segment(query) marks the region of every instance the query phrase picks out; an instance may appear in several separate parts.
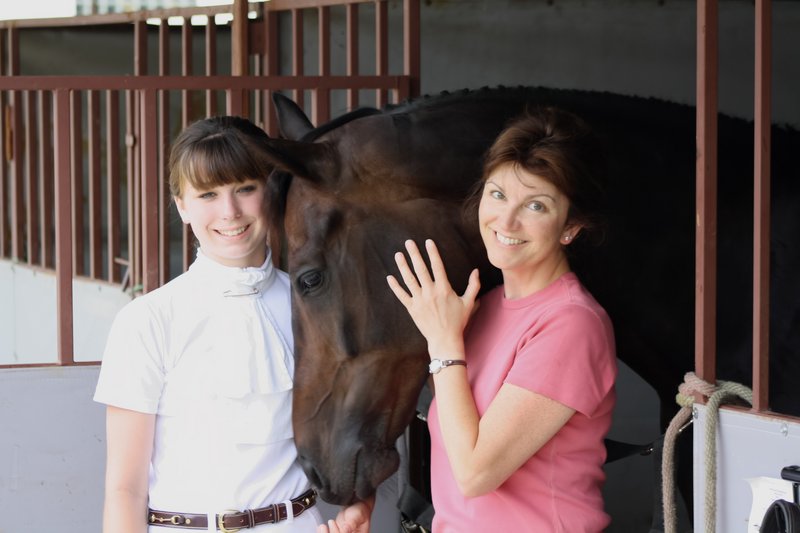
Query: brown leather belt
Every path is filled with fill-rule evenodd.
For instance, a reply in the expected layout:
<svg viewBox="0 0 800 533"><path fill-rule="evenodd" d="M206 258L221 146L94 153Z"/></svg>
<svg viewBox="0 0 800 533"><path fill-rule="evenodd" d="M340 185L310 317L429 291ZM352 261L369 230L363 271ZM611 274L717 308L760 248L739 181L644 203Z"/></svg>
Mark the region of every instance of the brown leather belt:
<svg viewBox="0 0 800 533"><path fill-rule="evenodd" d="M241 529L250 528L260 525L280 522L288 518L288 511L284 502L257 509L250 509L243 511L229 510L216 515L217 529L225 533L231 533ZM203 514L178 513L148 509L148 523L162 527L192 529L208 529L208 516ZM316 501L316 492L312 489L291 500L292 510L295 517L314 505Z"/></svg>

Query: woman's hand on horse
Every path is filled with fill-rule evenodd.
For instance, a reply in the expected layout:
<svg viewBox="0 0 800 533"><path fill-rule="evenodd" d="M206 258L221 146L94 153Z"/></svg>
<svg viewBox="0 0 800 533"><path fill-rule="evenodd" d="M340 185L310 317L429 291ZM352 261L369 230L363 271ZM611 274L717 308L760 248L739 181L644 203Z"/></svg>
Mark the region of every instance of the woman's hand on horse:
<svg viewBox="0 0 800 533"><path fill-rule="evenodd" d="M387 281L394 294L405 307L418 328L428 342L429 351L432 357L463 357L463 331L470 317L477 305L476 299L480 286L477 268L471 272L464 294L460 296L454 291L447 277L443 262L436 246L432 240L428 239L425 244L431 265L430 273L418 246L411 240L407 240L405 244L411 263L411 267L402 252L395 253L395 260L406 288L404 289L396 278L391 275L387 276Z"/></svg>

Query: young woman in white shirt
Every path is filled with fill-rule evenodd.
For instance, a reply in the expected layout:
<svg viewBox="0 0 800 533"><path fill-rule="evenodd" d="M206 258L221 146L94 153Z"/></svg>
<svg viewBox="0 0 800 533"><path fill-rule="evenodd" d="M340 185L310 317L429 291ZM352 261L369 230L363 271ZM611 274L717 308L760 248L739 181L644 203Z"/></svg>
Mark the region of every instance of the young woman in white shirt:
<svg viewBox="0 0 800 533"><path fill-rule="evenodd" d="M315 504L316 496L296 459L291 422L293 359L288 275L272 266L264 208L265 180L271 169L261 147L267 134L247 120L236 117L214 117L191 124L175 140L170 155L170 190L183 223L190 225L198 244L197 256L189 270L158 289L133 300L119 312L110 331L94 400L107 405L107 461L103 527L105 533L152 533L177 530L226 531L240 528L257 533L314 533L322 520ZM360 503L343 510L328 526L334 531L367 533L371 506Z"/></svg>

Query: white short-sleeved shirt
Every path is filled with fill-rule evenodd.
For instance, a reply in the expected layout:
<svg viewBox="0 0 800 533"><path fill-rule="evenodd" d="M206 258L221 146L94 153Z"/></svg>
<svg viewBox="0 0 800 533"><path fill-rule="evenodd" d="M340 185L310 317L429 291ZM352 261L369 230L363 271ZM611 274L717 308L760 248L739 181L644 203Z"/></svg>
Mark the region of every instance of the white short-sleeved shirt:
<svg viewBox="0 0 800 533"><path fill-rule="evenodd" d="M236 268L219 265L200 252L188 271L160 288L132 301L120 311L110 330L94 400L105 404L157 415L149 488L150 508L173 512L213 514L229 509L254 509L294 498L309 488L309 482L297 462L291 422L293 359L288 275L272 267L270 256L261 268ZM314 507L292 521L263 526L247 531L282 532L313 532L321 517ZM150 532L168 530L151 525Z"/></svg>

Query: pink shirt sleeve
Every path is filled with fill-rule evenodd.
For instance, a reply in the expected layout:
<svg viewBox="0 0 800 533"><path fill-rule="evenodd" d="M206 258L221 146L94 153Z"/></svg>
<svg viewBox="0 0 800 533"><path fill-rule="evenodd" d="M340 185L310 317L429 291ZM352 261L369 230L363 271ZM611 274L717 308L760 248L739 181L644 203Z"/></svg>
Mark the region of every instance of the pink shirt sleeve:
<svg viewBox="0 0 800 533"><path fill-rule="evenodd" d="M520 342L516 358L505 381L538 393L570 407L591 418L595 411L614 384L615 370L613 336L609 320L599 315L591 308L580 304L570 303L556 306L545 314Z"/></svg>

